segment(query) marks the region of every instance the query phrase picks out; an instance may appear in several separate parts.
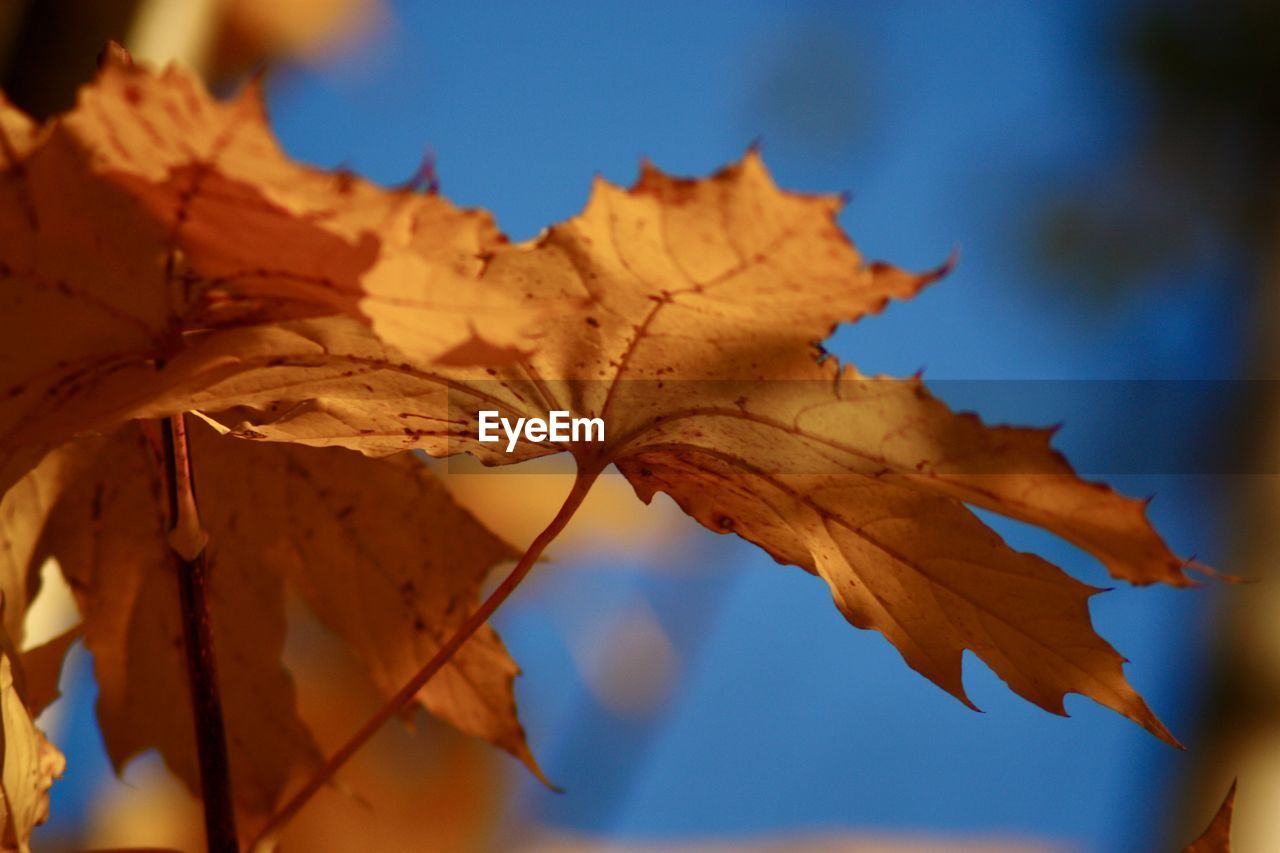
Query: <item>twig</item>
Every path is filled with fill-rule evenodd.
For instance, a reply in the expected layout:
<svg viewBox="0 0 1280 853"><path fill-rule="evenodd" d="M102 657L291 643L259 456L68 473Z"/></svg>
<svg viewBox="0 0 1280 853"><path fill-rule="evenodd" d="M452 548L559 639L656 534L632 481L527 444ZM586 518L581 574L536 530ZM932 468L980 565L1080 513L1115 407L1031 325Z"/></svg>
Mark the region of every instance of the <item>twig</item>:
<svg viewBox="0 0 1280 853"><path fill-rule="evenodd" d="M218 684L207 594L207 568L204 548L208 538L199 518L183 414L178 414L163 421L163 432L170 515L169 544L177 558L180 607L204 808L208 853L235 853L239 850L231 788L231 781L223 713Z"/></svg>
<svg viewBox="0 0 1280 853"><path fill-rule="evenodd" d="M425 685L490 617L526 577L548 544L558 536L579 508L599 473L599 468L579 470L573 486L556 515L548 525L533 541L509 574L467 618L424 666L385 703L314 773L297 793L268 820L249 845L249 850L258 850L286 825L360 748L390 719L412 703Z"/></svg>

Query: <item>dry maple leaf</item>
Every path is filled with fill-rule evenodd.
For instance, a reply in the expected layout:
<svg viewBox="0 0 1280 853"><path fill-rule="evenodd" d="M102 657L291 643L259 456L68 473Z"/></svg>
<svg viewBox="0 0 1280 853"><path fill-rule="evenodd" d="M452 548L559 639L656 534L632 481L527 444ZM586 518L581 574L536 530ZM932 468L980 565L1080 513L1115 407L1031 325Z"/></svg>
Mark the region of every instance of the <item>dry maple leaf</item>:
<svg viewBox="0 0 1280 853"><path fill-rule="evenodd" d="M329 786L279 837L280 850L375 850L384 853L419 851L462 851L494 849L501 829L494 816L501 813L515 782L501 758L484 744L430 719L419 720L411 732L401 727L383 727L376 740L345 768L341 785ZM345 654L337 642L301 625L306 641L291 647L290 667L298 686L300 712L321 743L333 747L345 740L372 711L384 703L384 694L374 688L359 661ZM364 801L345 794L343 785L359 792Z"/></svg>
<svg viewBox="0 0 1280 853"><path fill-rule="evenodd" d="M62 665L70 648L83 634L82 627L78 624L43 643L20 653L18 670L25 677L24 698L34 718L61 696L59 684L62 672Z"/></svg>
<svg viewBox="0 0 1280 853"><path fill-rule="evenodd" d="M1231 853L1231 829L1238 781L1234 780L1218 810L1202 835L1184 849L1184 853Z"/></svg>
<svg viewBox="0 0 1280 853"><path fill-rule="evenodd" d="M8 487L47 450L80 431L109 427L129 417L154 388L184 382L192 389L224 375L227 363L195 365L178 381L163 370L191 341L222 330L293 317L345 313L371 325L391 341L409 342L417 359L509 356L531 343L524 330L531 313L475 279L480 253L500 238L488 217L410 190L388 192L347 174L321 172L289 162L266 127L259 91L253 86L229 103L216 102L192 76L175 68L158 74L122 61L108 61L96 82L82 90L76 109L39 129L6 102L0 102L0 317L0 490Z"/></svg>
<svg viewBox="0 0 1280 853"><path fill-rule="evenodd" d="M268 812L292 773L317 759L279 659L286 583L363 657L384 692L426 684L414 697L458 727L496 742L531 764L510 696L514 665L490 631L461 644L526 573L606 465L615 464L645 501L661 490L710 530L735 533L825 580L851 623L884 632L909 664L964 701L961 655L970 648L1019 694L1058 714L1068 691L1085 694L1173 740L1124 678L1121 657L1091 629L1087 600L1095 591L1035 556L1013 551L969 509L979 507L1048 529L1094 554L1116 578L1186 585L1185 565L1147 524L1142 504L1077 478L1042 431L987 426L934 400L920 381L865 378L814 347L834 329L914 294L936 277L865 263L834 222L839 199L778 191L755 153L707 181L676 180L648 167L630 192L599 182L584 213L526 245L509 246L485 215L458 211L434 196L384 192L349 176L323 174L289 163L266 130L255 91L222 105L180 71L159 75L114 62L69 115L38 131L13 109L0 109L0 371L0 487L85 466L71 484L16 519L7 585L30 583L21 562L52 503L43 540L77 590L101 688L99 714L116 763L151 745L194 787L196 774L175 589L164 489L143 429L119 422L201 410L234 439L194 430L191 443L211 569L211 605L238 802L250 813ZM484 573L510 550L454 506L411 456L372 461L347 452L236 439L344 446L376 456L416 447L438 456L467 451L493 465L569 451L581 472L566 504L484 606L471 609ZM526 419L562 410L607 424L603 442L517 442L509 452L478 439L479 411ZM38 467L44 452L87 430L109 435L75 442Z"/></svg>
<svg viewBox="0 0 1280 853"><path fill-rule="evenodd" d="M0 496L0 598L3 602L4 633L20 646L24 636L24 619L34 586L38 579L34 562L37 546L50 510L66 486L77 474L71 459L67 454L50 454Z"/></svg>
<svg viewBox="0 0 1280 853"><path fill-rule="evenodd" d="M292 682L279 660L285 637L285 590L288 585L356 652L381 690L393 694L474 606L479 586L494 563L513 556L511 549L455 505L419 459L407 455L375 461L344 450L254 444L221 437L203 426L189 435L203 522L210 535L207 556L212 620L236 800L248 814L268 814L294 771L314 765L319 756L310 734L296 715ZM63 450L88 460L80 476L53 509L42 546L57 559L81 606L84 635L99 686L98 716L109 753L118 770L134 755L153 746L195 791L199 785L179 615L175 558L166 541L166 498L153 448L140 428L131 425L108 439L83 439ZM418 694L421 705L465 732L488 739L517 756L540 776L515 715L513 680L518 671L495 633L487 629L456 656L441 677Z"/></svg>
<svg viewBox="0 0 1280 853"><path fill-rule="evenodd" d="M54 780L60 776L65 766L65 758L33 724L33 714L19 694L9 653L0 655L0 753L3 757L3 766L0 772L0 842L5 850L30 851L29 840L33 829L47 819L49 807L48 792Z"/></svg>
<svg viewBox="0 0 1280 853"><path fill-rule="evenodd" d="M648 168L630 192L599 181L584 213L528 244L493 249L483 278L532 302L586 300L583 310L561 312L546 324L537 351L515 364L482 369L404 361L360 325L340 317L281 324L243 347L244 371L194 398L207 412L245 403L257 410L228 412L221 420L242 437L353 447L375 453L417 446L436 456L465 451L496 465L567 450L590 475L614 462L644 500L663 490L710 530L737 534L826 580L840 609L856 626L883 631L912 666L967 703L961 680L962 652L970 648L1022 696L1060 715L1064 693L1080 692L1128 716L1166 740L1174 740L1124 678L1121 657L1091 629L1087 600L1095 591L1035 556L1011 550L971 512L970 504L1045 528L1093 553L1117 577L1140 583L1189 584L1184 568L1145 519L1144 504L1078 478L1050 443L1049 431L986 426L972 415L952 413L917 380L866 378L812 348L837 325L882 309L888 299L912 295L934 278L863 261L833 220L840 200L780 192L755 153L707 181L678 180ZM513 420L563 410L606 422L604 443L519 442L511 451L478 440L478 411L492 409ZM255 364L297 367L290 389L271 387Z"/></svg>
<svg viewBox="0 0 1280 853"><path fill-rule="evenodd" d="M38 563L33 550L52 505L58 508L44 542L77 586L101 688L99 711L116 764L151 745L191 784L196 776L173 572L157 472L133 427L109 440L89 439L49 452L80 432L109 432L162 392L177 398L173 413L190 410L192 392L241 369L233 352L278 321L337 313L394 341L412 326L411 352L425 363L510 360L530 341L522 327L534 313L477 281L482 252L503 241L488 217L409 190L387 192L351 176L307 169L286 160L266 127L257 89L220 104L182 70L154 74L115 54L72 112L39 129L7 103L0 103L0 485L0 586L11 604L6 621L18 637ZM294 768L315 761L315 747L292 713L291 686L277 659L283 636L284 575L369 665L382 689L392 693L464 616L484 572L509 549L458 509L416 461L367 461L353 454L259 449L220 439L203 462L217 574L218 608L238 799L250 812L267 812ZM510 684L516 669L494 634L486 633L419 699L462 730L493 740L536 769L515 716ZM25 657L42 705L56 696L57 666L74 636L69 633ZM444 518L472 540L413 551L420 543L390 518L423 532ZM327 482L331 506L294 492ZM385 516L385 500L398 494L403 512ZM282 544L305 532L325 545ZM367 559L380 573L373 580L355 568ZM346 511L379 535L358 534ZM376 609L413 619L371 620ZM286 388L291 378L283 369L269 381ZM60 489L74 479L75 488L59 502ZM268 475L284 478L269 487L258 479ZM274 546L270 561L253 549Z"/></svg>

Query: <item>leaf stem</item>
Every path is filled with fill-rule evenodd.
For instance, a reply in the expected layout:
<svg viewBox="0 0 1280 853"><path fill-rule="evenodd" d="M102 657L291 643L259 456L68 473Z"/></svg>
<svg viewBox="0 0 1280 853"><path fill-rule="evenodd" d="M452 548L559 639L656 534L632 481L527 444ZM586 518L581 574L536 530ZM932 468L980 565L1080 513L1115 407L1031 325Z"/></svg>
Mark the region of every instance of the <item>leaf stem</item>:
<svg viewBox="0 0 1280 853"><path fill-rule="evenodd" d="M556 515L542 532L533 540L510 573L466 619L423 667L386 702L314 773L297 793L268 820L249 845L249 850L256 850L284 827L361 747L390 719L412 703L429 680L445 666L452 657L507 599L527 576L545 549L563 530L582 503L601 470L598 466L579 469L572 488Z"/></svg>
<svg viewBox="0 0 1280 853"><path fill-rule="evenodd" d="M207 594L208 578L204 547L208 538L199 518L183 413L163 420L163 439L170 514L169 544L177 559L180 613L186 657L205 820L208 853L235 853L239 850L231 788L231 780L223 711L218 684L212 631Z"/></svg>

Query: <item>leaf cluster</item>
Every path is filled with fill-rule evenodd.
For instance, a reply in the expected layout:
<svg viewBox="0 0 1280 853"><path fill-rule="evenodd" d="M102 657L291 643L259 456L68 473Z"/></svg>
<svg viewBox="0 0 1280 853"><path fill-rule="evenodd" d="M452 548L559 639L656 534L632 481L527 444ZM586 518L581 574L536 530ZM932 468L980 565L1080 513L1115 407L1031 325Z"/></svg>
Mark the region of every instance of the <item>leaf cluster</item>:
<svg viewBox="0 0 1280 853"><path fill-rule="evenodd" d="M49 698L66 645L83 635L99 686L98 719L116 768L151 748L195 791L199 783L169 531L175 526L156 423L184 417L209 574L211 611L237 807L249 826L278 826L282 798L309 774L323 782L334 770L297 714L293 681L281 662L288 598L295 595L362 660L395 714L410 700L461 730L499 745L540 775L516 716L512 687L518 669L485 619L540 557L601 472L614 465L644 502L663 492L706 529L739 536L825 582L849 623L884 634L910 666L967 704L960 663L969 649L1025 699L1061 715L1066 693L1084 694L1176 742L1124 677L1121 656L1092 629L1087 601L1097 591L1035 555L1013 550L973 512L979 508L1046 529L1092 554L1118 580L1188 586L1190 564L1174 555L1146 520L1143 504L1076 476L1044 431L987 425L934 399L921 380L866 376L826 355L815 342L935 282L947 269L917 274L865 260L836 224L841 199L780 191L756 152L707 179L677 179L648 166L628 190L598 180L583 212L526 243L510 244L484 212L458 209L433 192L383 189L350 174L318 171L288 160L270 133L256 88L220 103L182 70L152 71L115 58L82 93L74 110L42 126L0 104L0 584L6 603L0 697L4 712L6 837L24 845L61 758L30 723ZM563 452L577 463L578 480L553 524L521 555L459 506L420 457L467 453L495 466ZM20 655L25 611L44 558L53 557L75 593L83 623L51 649ZM481 409L515 420L561 410L607 423L605 442L520 442L511 451L477 440ZM517 569L482 606L479 594L492 568L513 559Z"/></svg>

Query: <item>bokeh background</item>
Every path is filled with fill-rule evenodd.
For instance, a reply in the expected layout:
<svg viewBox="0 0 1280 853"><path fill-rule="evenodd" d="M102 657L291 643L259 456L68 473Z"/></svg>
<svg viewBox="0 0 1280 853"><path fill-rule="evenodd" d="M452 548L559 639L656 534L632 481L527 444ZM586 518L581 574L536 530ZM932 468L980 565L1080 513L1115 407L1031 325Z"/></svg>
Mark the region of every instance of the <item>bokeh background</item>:
<svg viewBox="0 0 1280 853"><path fill-rule="evenodd" d="M150 60L180 57L228 92L252 69L264 72L273 126L293 157L393 184L410 179L428 157L444 195L462 205L487 207L517 241L581 209L594 174L629 184L643 156L666 170L700 176L736 159L756 139L783 187L852 194L840 221L867 255L922 269L961 247L960 264L941 286L835 335L827 348L867 372L923 375L944 398L998 421L1063 425L1056 446L1127 493L1157 496L1149 512L1175 549L1226 570L1265 579L1280 552L1275 443L1280 218L1280 8L1270 2L874 2L422 3L8 0L0 14L1 78L16 101L41 114L67 107L108 35ZM787 849L1170 849L1195 837L1235 775L1241 776L1237 835L1242 849L1275 849L1280 613L1266 584L1181 590L1120 588L1093 599L1098 630L1132 660L1127 675L1190 749L1177 753L1115 714L1074 696L1063 720L1017 699L976 659L967 660L966 686L984 714L975 714L908 669L884 639L845 624L822 583L734 538L710 535L662 500L644 508L610 477L549 563L501 611L496 624L525 673L517 692L533 749L564 794L547 791L512 762L419 719L416 735L389 730L344 779L363 799L328 791L294 832L295 849L732 849L748 843ZM193 805L150 758L114 782L93 723L89 659L78 649L69 661L62 700L44 721L70 759L40 838L48 844L199 844ZM303 627L290 650L310 712L336 745L374 701L359 673L316 627ZM552 513L568 481L553 467L501 477L444 466L460 496L513 540L528 539ZM997 524L1003 535L1093 584L1108 585L1102 569L1080 551L1013 523Z"/></svg>

